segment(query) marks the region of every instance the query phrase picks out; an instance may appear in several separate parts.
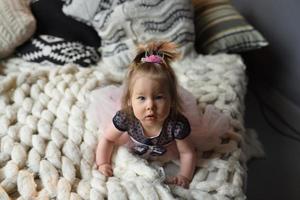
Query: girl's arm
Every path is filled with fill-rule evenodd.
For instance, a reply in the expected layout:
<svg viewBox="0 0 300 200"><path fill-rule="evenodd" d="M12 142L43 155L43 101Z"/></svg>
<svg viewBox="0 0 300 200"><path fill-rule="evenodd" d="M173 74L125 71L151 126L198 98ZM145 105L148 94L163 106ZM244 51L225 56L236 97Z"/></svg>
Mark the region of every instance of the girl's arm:
<svg viewBox="0 0 300 200"><path fill-rule="evenodd" d="M180 175L187 178L188 180L192 180L196 164L196 150L194 146L192 145L188 139L189 138L187 138L180 140L176 140L176 142L179 154L180 160L180 170L178 175Z"/></svg>
<svg viewBox="0 0 300 200"><path fill-rule="evenodd" d="M115 144L122 134L119 130L115 128L113 124L111 123L105 130L105 131L98 144L96 152L96 164L98 165L98 169L106 176L112 176L113 174L111 164L111 159Z"/></svg>
<svg viewBox="0 0 300 200"><path fill-rule="evenodd" d="M170 184L173 184L184 187L184 188L188 188L191 180L192 180L196 164L196 150L192 144L188 140L188 138L187 138L180 140L176 140L176 143L179 154L180 160L180 170L177 176L173 177L167 178L166 182Z"/></svg>

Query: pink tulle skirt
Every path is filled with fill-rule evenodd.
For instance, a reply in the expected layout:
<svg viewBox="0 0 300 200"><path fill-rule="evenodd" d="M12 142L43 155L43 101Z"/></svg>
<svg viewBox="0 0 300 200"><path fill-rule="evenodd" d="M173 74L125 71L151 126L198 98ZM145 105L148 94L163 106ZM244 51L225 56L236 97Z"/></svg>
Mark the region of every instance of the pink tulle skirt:
<svg viewBox="0 0 300 200"><path fill-rule="evenodd" d="M229 130L229 118L223 114L212 105L207 105L203 113L199 111L197 104L196 98L188 91L180 86L179 90L179 94L182 100L183 113L189 121L191 128L191 133L189 137L190 140L195 146L199 151L207 151L212 149L217 145L221 143L222 136L226 134ZM98 124L99 130L103 132L108 124L112 123L112 119L116 112L121 109L122 86L111 85L94 90L91 94L90 99L90 105L88 109L88 115L94 122Z"/></svg>

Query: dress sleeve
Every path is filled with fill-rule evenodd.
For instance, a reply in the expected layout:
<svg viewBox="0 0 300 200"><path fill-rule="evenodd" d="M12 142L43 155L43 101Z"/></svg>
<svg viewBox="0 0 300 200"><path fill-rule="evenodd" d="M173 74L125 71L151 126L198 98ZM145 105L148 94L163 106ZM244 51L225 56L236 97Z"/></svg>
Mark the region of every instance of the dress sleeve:
<svg viewBox="0 0 300 200"><path fill-rule="evenodd" d="M177 139L183 139L189 135L191 131L191 128L188 120L185 116L181 115L179 117L178 115L178 120L176 121L173 134L174 134L174 138Z"/></svg>
<svg viewBox="0 0 300 200"><path fill-rule="evenodd" d="M123 132L127 131L128 129L128 118L125 112L119 111L115 114L115 115L112 120L115 127L119 130Z"/></svg>

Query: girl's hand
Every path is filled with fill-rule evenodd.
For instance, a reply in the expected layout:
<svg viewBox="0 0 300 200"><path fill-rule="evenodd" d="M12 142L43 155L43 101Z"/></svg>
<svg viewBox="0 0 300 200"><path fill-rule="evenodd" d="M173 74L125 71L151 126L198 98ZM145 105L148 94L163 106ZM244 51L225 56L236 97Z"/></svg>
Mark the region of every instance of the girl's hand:
<svg viewBox="0 0 300 200"><path fill-rule="evenodd" d="M104 164L100 164L102 165L98 166L98 169L104 176L109 177L113 175L113 172L111 164L106 163Z"/></svg>
<svg viewBox="0 0 300 200"><path fill-rule="evenodd" d="M165 182L168 184L172 184L183 187L184 188L188 188L190 183L190 180L187 178L181 175L176 175L178 176L168 177Z"/></svg>

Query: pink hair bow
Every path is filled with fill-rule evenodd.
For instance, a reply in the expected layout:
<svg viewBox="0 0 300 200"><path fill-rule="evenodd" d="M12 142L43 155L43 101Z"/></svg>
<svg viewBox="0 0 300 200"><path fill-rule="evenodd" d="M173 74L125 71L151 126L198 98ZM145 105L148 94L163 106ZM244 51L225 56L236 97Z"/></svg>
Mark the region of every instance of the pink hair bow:
<svg viewBox="0 0 300 200"><path fill-rule="evenodd" d="M152 55L144 57L140 60L143 62L154 63L161 63L162 59L162 57L158 55L153 55L152 53Z"/></svg>

